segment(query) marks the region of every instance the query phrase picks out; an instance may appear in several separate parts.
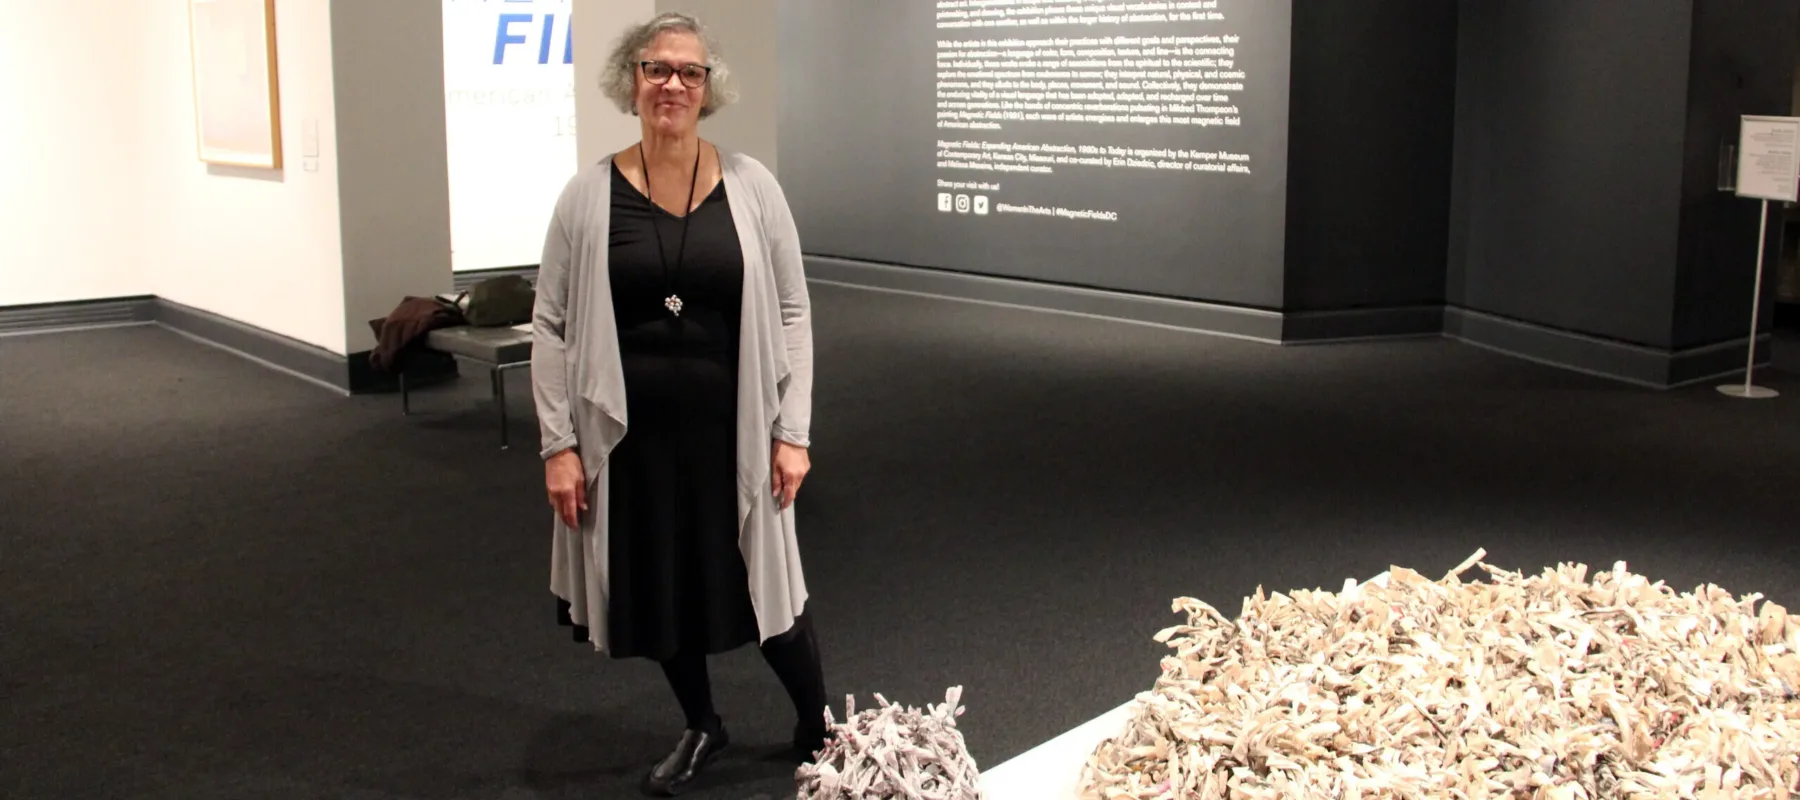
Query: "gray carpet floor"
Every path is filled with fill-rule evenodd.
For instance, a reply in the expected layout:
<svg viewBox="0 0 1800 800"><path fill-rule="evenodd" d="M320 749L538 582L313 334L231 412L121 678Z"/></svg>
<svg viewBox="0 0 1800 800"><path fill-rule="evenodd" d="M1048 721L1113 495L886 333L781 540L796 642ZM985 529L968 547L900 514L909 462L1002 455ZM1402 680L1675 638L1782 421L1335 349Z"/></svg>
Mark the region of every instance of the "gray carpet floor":
<svg viewBox="0 0 1800 800"><path fill-rule="evenodd" d="M978 762L991 767L1126 700L1154 680L1171 598L1195 595L1231 613L1255 589L1330 588L1396 563L1439 572L1483 546L1496 564L1532 571L1564 560L1630 567L1687 589L1706 581L1800 605L1800 380L1769 374L1785 398L1760 404L1721 398L1709 385L1659 393L1551 369L1442 340L1286 348L1081 318L819 286L814 472L800 501L800 530L832 695L922 704L961 684L969 711L961 722ZM481 373L421 392L408 419L393 396L342 397L158 328L0 338L0 796L11 798L608 798L633 796L640 771L672 743L682 718L655 665L598 658L556 627L547 588L548 526L525 373L512 376L514 450L499 451ZM740 746L692 795L703 798L791 798L789 770L760 758L790 732L788 701L754 650L715 661L715 697Z"/></svg>

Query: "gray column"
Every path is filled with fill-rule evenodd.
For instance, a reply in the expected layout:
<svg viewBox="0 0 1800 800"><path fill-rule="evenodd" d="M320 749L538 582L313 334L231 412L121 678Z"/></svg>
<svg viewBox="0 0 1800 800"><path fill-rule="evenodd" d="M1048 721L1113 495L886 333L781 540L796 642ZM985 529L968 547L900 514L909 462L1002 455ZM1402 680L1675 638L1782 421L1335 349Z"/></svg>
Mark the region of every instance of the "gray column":
<svg viewBox="0 0 1800 800"><path fill-rule="evenodd" d="M331 7L332 64L335 101L337 172L348 353L371 350L375 343L368 321L386 315L405 295L425 296L450 290L452 282L443 62L442 0L333 0Z"/></svg>

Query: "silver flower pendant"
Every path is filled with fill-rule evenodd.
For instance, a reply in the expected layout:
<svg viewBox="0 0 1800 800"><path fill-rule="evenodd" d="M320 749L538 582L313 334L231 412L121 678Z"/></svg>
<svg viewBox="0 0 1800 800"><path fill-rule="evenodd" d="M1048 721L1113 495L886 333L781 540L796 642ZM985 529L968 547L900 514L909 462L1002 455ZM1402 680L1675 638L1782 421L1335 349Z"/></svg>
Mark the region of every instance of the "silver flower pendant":
<svg viewBox="0 0 1800 800"><path fill-rule="evenodd" d="M678 295L672 295L665 299L665 305L674 315L679 316L682 306L682 302Z"/></svg>

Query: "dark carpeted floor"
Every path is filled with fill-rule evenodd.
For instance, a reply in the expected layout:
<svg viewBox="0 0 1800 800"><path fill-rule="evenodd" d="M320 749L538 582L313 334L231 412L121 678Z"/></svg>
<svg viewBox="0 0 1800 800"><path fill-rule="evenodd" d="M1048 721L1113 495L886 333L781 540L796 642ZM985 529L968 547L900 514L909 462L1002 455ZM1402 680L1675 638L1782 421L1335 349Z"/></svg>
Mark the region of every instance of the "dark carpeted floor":
<svg viewBox="0 0 1800 800"><path fill-rule="evenodd" d="M1127 699L1154 680L1171 598L1193 594L1233 614L1255 588L1333 587L1396 563L1439 572L1484 546L1497 564L1533 570L1563 559L1630 566L1686 589L1706 581L1800 605L1800 381L1770 374L1783 399L1736 402L1704 386L1670 392L1638 390L1438 340L1289 349L1096 320L819 286L815 467L800 507L803 545L833 695L921 704L965 686L964 727L977 760L990 767ZM548 525L525 373L513 375L515 449L499 452L480 373L415 396L415 418L402 418L395 396L344 398L158 328L0 338L0 796L11 798L606 798L634 796L640 770L673 742L681 717L654 665L600 659L555 627L547 585ZM716 662L716 697L741 747L693 796L708 798L792 797L788 770L757 758L790 732L788 701L752 649Z"/></svg>

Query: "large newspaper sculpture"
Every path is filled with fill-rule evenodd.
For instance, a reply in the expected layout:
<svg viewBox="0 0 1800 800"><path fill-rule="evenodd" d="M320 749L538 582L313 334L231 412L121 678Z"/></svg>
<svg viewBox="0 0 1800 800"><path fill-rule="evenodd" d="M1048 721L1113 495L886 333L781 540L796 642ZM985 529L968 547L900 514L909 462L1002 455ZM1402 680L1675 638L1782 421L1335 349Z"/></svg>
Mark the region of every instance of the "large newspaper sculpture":
<svg viewBox="0 0 1800 800"><path fill-rule="evenodd" d="M1566 564L1529 578L1480 563L1490 580L1465 584L1458 577L1486 556L1480 552L1437 582L1398 567L1368 584L1347 583L1341 593L1305 591L1248 598L1235 622L1201 601L1184 598L1174 604L1189 620L1156 636L1177 652L1165 659L1155 688L1140 695L1124 731L1096 748L1083 770L1081 792L1086 799L1443 798L1540 800L1786 798L1800 796L1800 622L1757 594L1738 599L1710 584L1682 595L1627 571L1623 563L1588 580L1586 567Z"/></svg>

